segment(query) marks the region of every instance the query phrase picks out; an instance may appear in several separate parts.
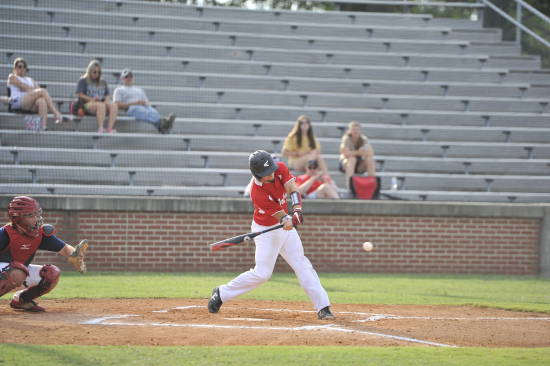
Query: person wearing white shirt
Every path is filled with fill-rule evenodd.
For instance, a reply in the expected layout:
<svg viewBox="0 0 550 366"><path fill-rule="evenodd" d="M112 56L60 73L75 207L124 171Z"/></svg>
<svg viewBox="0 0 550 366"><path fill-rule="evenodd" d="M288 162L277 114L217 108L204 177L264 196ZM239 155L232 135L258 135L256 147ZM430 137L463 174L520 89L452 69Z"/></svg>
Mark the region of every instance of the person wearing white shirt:
<svg viewBox="0 0 550 366"><path fill-rule="evenodd" d="M55 123L59 123L68 118L62 116L55 106L47 90L39 86L31 77L27 76L28 67L26 61L22 58L16 58L13 64L13 69L8 78L7 85L10 91L10 96L9 101L10 107L13 111L36 112L41 116L41 129L46 131L47 125L48 111L54 115Z"/></svg>

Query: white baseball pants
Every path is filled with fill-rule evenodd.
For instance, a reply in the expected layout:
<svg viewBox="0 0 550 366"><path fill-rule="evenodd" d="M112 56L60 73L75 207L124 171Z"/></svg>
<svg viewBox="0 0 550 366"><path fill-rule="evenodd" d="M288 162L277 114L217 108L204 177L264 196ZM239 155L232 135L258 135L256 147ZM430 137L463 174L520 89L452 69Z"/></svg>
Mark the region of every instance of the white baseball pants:
<svg viewBox="0 0 550 366"><path fill-rule="evenodd" d="M331 305L326 291L322 286L319 278L309 259L305 257L302 243L297 231L294 229L288 231L281 228L258 236L254 239L256 244L255 257L255 267L241 274L225 285L219 287L220 294L222 302L225 303L233 298L252 290L270 279L279 253L295 272L301 286L309 297L316 311ZM251 228L253 232L261 231L270 227L259 225L253 222Z"/></svg>

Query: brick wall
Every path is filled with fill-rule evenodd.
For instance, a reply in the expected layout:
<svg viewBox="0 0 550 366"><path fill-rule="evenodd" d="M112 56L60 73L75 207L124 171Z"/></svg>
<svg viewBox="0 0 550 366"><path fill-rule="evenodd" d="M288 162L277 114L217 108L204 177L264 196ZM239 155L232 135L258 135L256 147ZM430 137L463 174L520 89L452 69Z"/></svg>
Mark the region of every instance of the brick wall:
<svg viewBox="0 0 550 366"><path fill-rule="evenodd" d="M536 275L539 271L539 244L540 220L532 218L444 217L412 216L306 214L306 222L300 230L306 253L318 271L323 272L448 273L479 274L505 274ZM253 267L253 248L249 246L236 247L214 253L209 252L207 244L231 236L249 232L250 213L194 213L114 211L47 210L44 214L46 222L56 225L59 237L71 243L86 237L90 242L88 266L89 270L138 271L243 271ZM64 269L68 268L61 257L41 251L34 263L53 262ZM362 251L361 244L364 240L374 242L375 250L369 253ZM279 272L291 270L280 258L276 268ZM0 216L5 222L7 218L3 212Z"/></svg>

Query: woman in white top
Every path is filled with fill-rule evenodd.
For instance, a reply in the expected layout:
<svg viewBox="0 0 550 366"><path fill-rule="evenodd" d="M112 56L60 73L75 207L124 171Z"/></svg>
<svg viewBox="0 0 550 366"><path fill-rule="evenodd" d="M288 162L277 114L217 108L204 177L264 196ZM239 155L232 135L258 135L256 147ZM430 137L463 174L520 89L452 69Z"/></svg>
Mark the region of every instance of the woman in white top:
<svg viewBox="0 0 550 366"><path fill-rule="evenodd" d="M47 123L48 111L54 115L55 123L59 123L63 121L62 115L56 108L47 90L42 88L30 77L26 75L28 70L26 61L22 58L16 58L13 64L14 65L12 73L8 76L8 80L7 84L10 90L10 98L9 102L12 110L18 110L30 112L37 112L41 118L41 127L44 131L47 127Z"/></svg>

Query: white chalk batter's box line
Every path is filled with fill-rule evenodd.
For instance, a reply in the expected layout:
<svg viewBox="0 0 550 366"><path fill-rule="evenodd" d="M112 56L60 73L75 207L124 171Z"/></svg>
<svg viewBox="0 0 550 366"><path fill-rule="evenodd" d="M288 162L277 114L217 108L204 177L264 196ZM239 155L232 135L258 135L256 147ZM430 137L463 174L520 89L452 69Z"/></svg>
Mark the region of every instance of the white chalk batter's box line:
<svg viewBox="0 0 550 366"><path fill-rule="evenodd" d="M457 347L452 345L428 341L414 338L397 336L383 333L351 329L339 326L335 324L319 325L311 325L295 327L267 326L230 325L175 323L139 322L125 322L117 320L140 316L132 314L124 314L122 315L112 315L90 319L82 322L79 324L92 325L115 326L147 326L170 327L179 327L221 329L245 329L258 330L291 331L307 331L320 330L368 335L385 338L440 347ZM409 319L432 320L467 320L482 321L515 320L520 321L529 320L550 321L550 317L439 317L417 316L402 316L387 314L378 314L359 312L340 312L336 314L345 314L356 315L367 318L354 321L357 322L371 322L386 319ZM254 310L278 312L287 312L314 313L314 311L302 310L259 308L248 308ZM166 313L172 310L183 310L199 308L204 308L204 306L194 305L151 311L154 313ZM264 321L269 319L251 318L224 318L228 320L253 321ZM229 306L224 308L232 308L236 309L238 308Z"/></svg>
<svg viewBox="0 0 550 366"><path fill-rule="evenodd" d="M122 315L114 315L91 319L80 323L86 325L119 326L144 326L167 327L184 327L195 328L218 329L235 329L258 330L291 331L315 331L320 330L358 334L374 336L427 345L441 347L457 347L452 345L422 340L408 337L404 337L376 332L354 330L342 327L338 327L334 324L320 325L314 325L295 327L258 326L228 325L204 324L159 323L157 322L132 322L110 321L111 320L122 319L139 316L131 314L126 314Z"/></svg>
<svg viewBox="0 0 550 366"><path fill-rule="evenodd" d="M388 314L380 314L360 312L349 312L343 311L336 314L342 314L357 315L361 317L366 317L365 319L353 320L353 322L369 322L388 319L401 319L424 320L459 320L482 321L488 321L492 320L497 321L503 320L512 321L516 320L519 321L527 320L550 321L550 317L443 317L421 316L404 316ZM314 313L314 311L304 310L278 309L262 308L249 308L247 309L254 310L280 312L291 312L310 313Z"/></svg>
<svg viewBox="0 0 550 366"><path fill-rule="evenodd" d="M444 317L422 316L404 316L388 314L382 314L359 312L350 312L342 311L337 314L344 314L357 315L365 319L353 320L353 322L371 322L381 320L392 319L431 320L459 320L482 321L499 321L503 320L510 321L522 321L526 320L545 321L550 321L550 317ZM276 309L268 308L247 308L250 310L268 311L277 312L314 313L314 311L308 310ZM182 310L196 308L200 308L203 306L193 305L188 306L184 306L167 309L152 311L154 313L166 313L172 310ZM248 319L257 321L256 318L235 318L240 320L244 320ZM223 307L227 309L232 307Z"/></svg>

